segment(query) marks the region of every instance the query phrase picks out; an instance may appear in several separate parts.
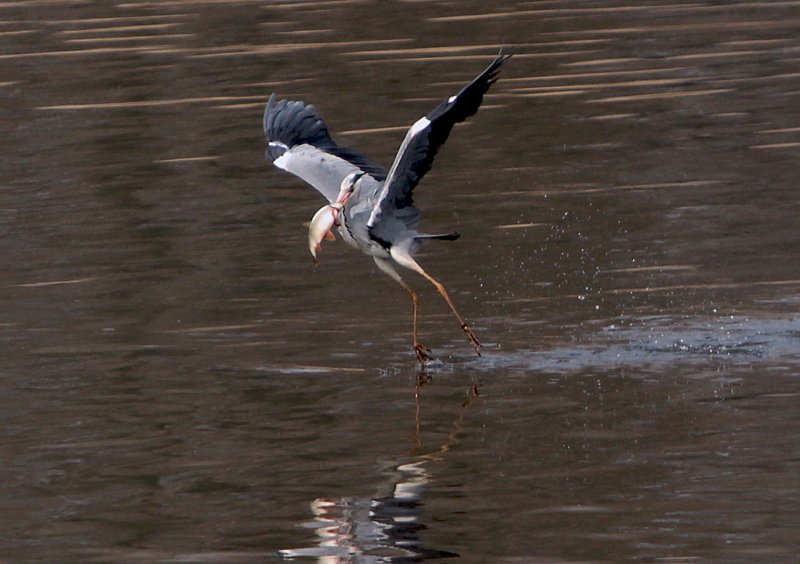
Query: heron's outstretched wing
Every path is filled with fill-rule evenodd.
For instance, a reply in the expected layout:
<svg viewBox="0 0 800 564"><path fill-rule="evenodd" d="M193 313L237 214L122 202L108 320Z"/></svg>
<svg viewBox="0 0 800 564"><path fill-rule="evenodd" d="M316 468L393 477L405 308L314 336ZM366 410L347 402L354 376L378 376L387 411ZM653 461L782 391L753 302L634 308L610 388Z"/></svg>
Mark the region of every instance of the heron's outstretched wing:
<svg viewBox="0 0 800 564"><path fill-rule="evenodd" d="M370 161L361 153L336 145L329 133L326 125L317 112L313 105L306 105L302 102L282 100L276 102L276 97L273 92L266 107L263 120L264 131L268 145L265 155L276 166L299 177L311 185L331 202L335 201L339 192L341 181L351 172L362 171L370 175L378 182L387 176L384 168Z"/></svg>
<svg viewBox="0 0 800 564"><path fill-rule="evenodd" d="M413 205L412 191L426 172L430 170L434 158L440 147L447 139L454 125L465 120L476 112L483 100L483 96L497 79L501 67L512 55L502 50L485 70L457 94L444 101L428 114L414 123L408 131L399 149L369 220L368 226L371 230L380 223L383 214Z"/></svg>

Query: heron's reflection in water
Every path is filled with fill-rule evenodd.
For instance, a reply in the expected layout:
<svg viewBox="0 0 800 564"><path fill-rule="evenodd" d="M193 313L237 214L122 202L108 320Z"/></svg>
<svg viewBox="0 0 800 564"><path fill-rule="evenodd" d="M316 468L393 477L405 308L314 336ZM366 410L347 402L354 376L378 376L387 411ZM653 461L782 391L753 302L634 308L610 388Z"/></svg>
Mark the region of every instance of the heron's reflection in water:
<svg viewBox="0 0 800 564"><path fill-rule="evenodd" d="M440 558L458 557L456 553L424 547L420 534L426 527L422 522L423 498L432 476L426 465L442 459L444 454L458 441L465 413L479 392L477 385L473 385L457 409L452 429L444 443L431 452L415 455L404 462L388 466L384 472L389 479L382 492L371 498L319 498L310 503L315 519L302 526L314 529L318 538L315 547L281 550L280 554L285 558L316 558L318 563L331 564L411 563ZM421 388L430 381L426 373L418 374L415 389L415 450L421 449Z"/></svg>

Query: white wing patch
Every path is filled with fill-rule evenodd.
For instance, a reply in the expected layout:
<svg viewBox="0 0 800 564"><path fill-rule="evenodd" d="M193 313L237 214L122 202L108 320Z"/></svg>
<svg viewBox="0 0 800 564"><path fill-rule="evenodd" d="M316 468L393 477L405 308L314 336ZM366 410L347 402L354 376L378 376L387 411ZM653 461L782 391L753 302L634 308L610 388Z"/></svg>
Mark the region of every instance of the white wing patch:
<svg viewBox="0 0 800 564"><path fill-rule="evenodd" d="M270 141L269 144L270 147L276 147L282 149L283 151L287 151L289 150L289 146L282 142L278 141Z"/></svg>
<svg viewBox="0 0 800 564"><path fill-rule="evenodd" d="M273 161L273 164L277 167L283 170L287 170L288 162L290 158L290 153L287 146L285 152L278 157L278 158ZM270 145L277 145L279 146L284 144L276 143L272 142Z"/></svg>
<svg viewBox="0 0 800 564"><path fill-rule="evenodd" d="M422 117L416 122L412 126L409 130L408 134L405 139L403 145L401 146L401 150L407 145L411 138L415 136L420 132L426 128L431 122L426 117Z"/></svg>
<svg viewBox="0 0 800 564"><path fill-rule="evenodd" d="M457 100L457 95L453 95L448 99L448 103L451 104Z"/></svg>

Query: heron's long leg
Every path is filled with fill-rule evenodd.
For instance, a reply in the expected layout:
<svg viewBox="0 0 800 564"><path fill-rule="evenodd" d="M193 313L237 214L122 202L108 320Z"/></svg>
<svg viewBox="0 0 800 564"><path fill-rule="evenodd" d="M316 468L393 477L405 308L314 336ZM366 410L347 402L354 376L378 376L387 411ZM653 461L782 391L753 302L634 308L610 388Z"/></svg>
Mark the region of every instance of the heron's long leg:
<svg viewBox="0 0 800 564"><path fill-rule="evenodd" d="M409 295L412 301L413 311L413 348L420 362L424 364L427 360L431 360L430 349L419 342L418 337L417 321L418 317L418 297L416 293L402 278L387 259L377 257L373 257L375 262L379 269L388 275L402 286Z"/></svg>
<svg viewBox="0 0 800 564"><path fill-rule="evenodd" d="M393 259L400 265L417 272L433 284L444 299L457 319L461 328L466 335L478 356L481 356L479 349L481 345L479 341L455 307L444 285L430 275L404 250L400 247L392 247L390 252Z"/></svg>

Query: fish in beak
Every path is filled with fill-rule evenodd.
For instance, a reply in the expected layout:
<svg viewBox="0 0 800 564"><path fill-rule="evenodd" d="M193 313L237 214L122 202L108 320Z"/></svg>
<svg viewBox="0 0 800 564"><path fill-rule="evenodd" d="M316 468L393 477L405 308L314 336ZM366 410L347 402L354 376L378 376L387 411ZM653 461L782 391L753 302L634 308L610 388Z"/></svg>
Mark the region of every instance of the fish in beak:
<svg viewBox="0 0 800 564"><path fill-rule="evenodd" d="M310 222L308 235L309 249L312 255L315 265L319 263L317 255L321 248L322 241L326 239L333 241L335 237L332 231L333 227L338 226L338 217L343 205L338 203L323 206L317 211Z"/></svg>

